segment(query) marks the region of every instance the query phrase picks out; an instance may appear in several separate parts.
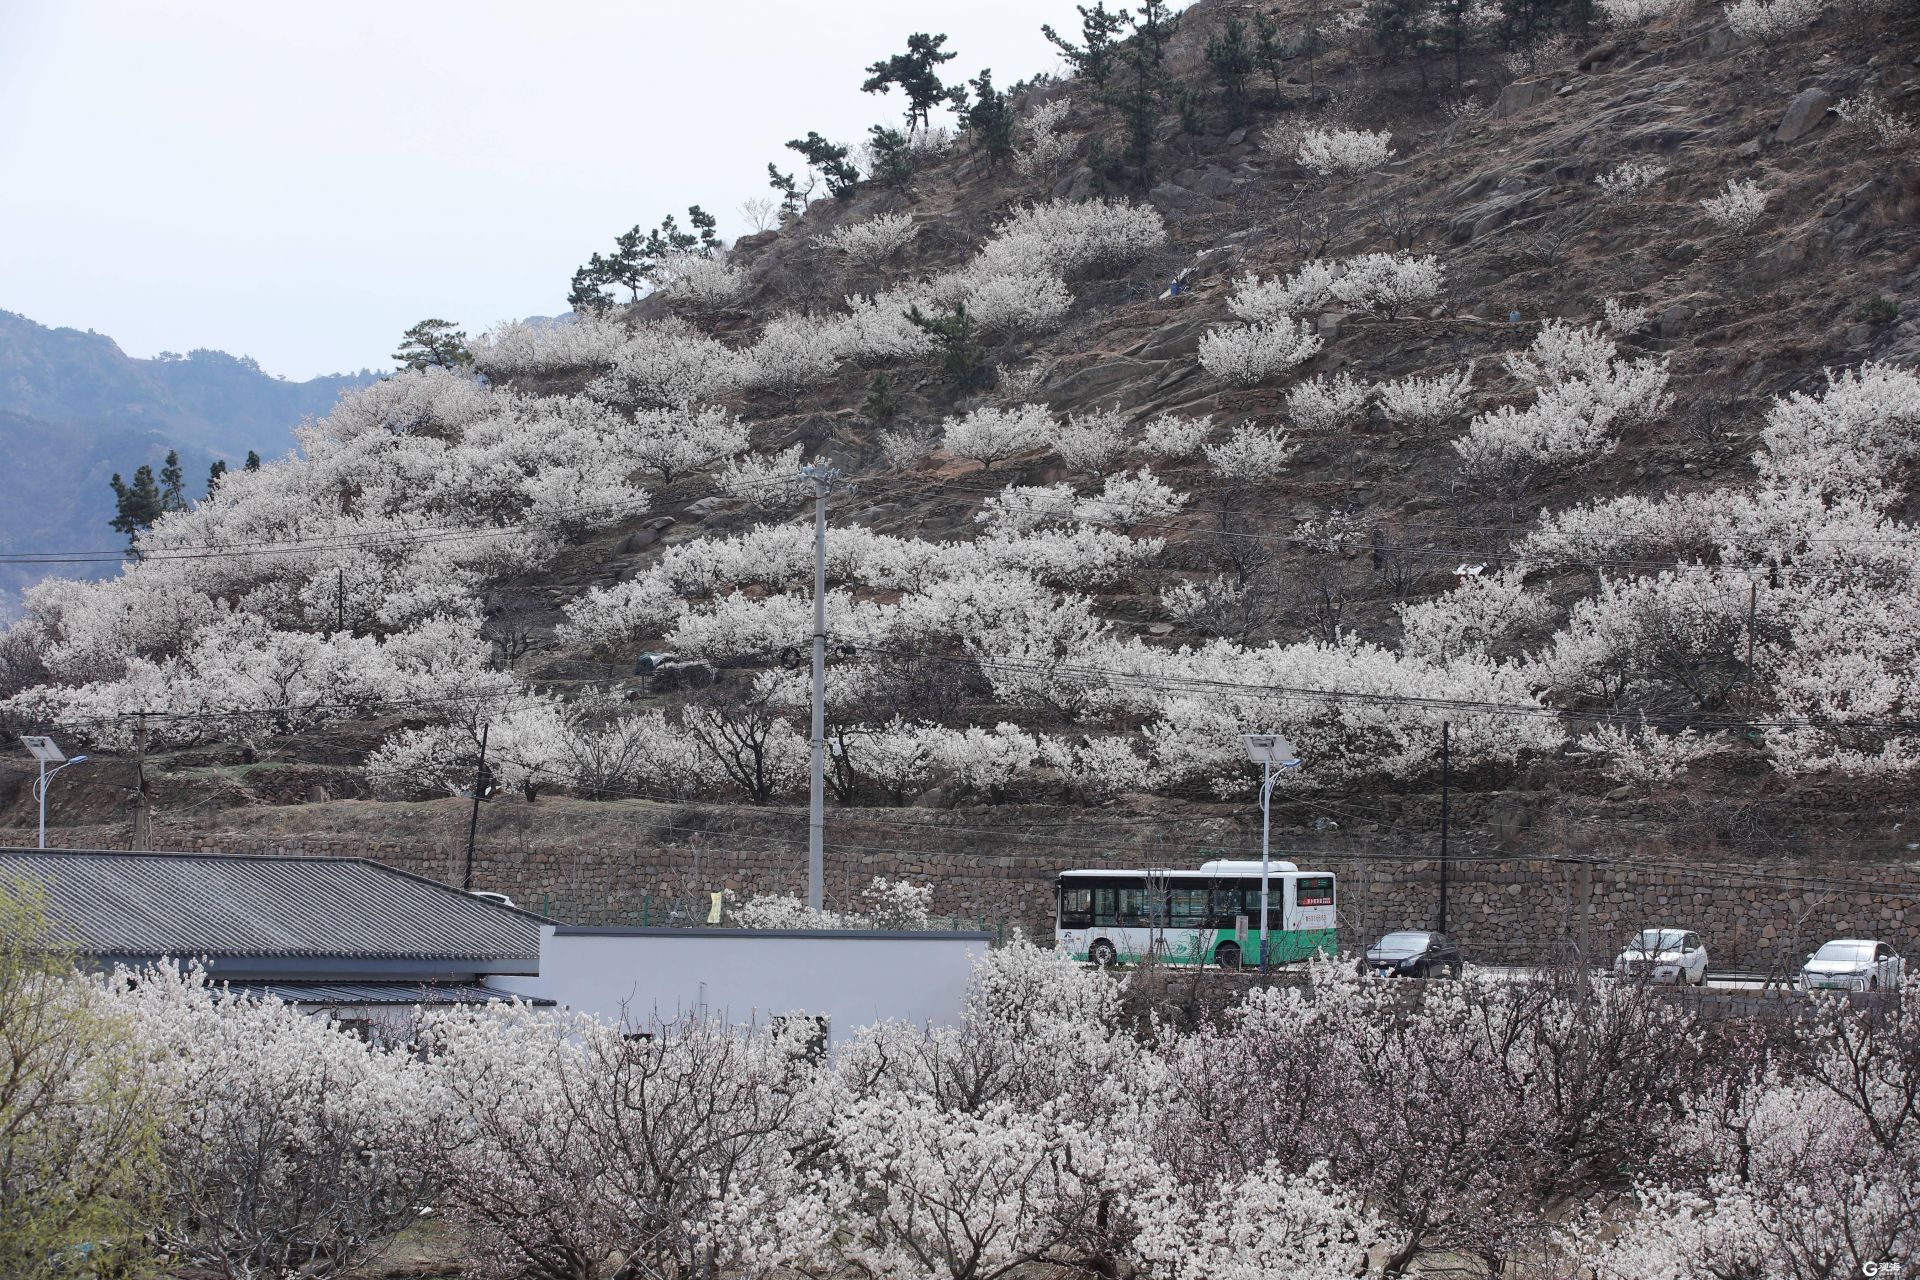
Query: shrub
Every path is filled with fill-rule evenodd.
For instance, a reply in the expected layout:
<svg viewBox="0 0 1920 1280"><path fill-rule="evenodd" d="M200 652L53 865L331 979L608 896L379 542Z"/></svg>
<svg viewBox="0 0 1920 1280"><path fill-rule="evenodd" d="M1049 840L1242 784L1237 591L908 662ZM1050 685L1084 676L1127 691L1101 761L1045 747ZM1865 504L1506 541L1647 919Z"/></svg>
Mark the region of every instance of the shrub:
<svg viewBox="0 0 1920 1280"><path fill-rule="evenodd" d="M510 321L491 328L471 345L475 369L491 378L507 378L580 370L603 370L611 366L629 338L624 325L586 313L568 321L554 321L537 324Z"/></svg>
<svg viewBox="0 0 1920 1280"><path fill-rule="evenodd" d="M1031 144L1026 150L1016 152L1013 158L1016 170L1023 175L1053 176L1058 173L1075 148L1073 138L1058 131L1071 111L1071 100L1062 97L1036 107L1022 122Z"/></svg>
<svg viewBox="0 0 1920 1280"><path fill-rule="evenodd" d="M1212 432L1214 425L1210 417L1188 418L1163 414L1147 424L1143 431L1139 446L1146 452L1156 456L1175 459L1189 458L1199 453L1202 446Z"/></svg>
<svg viewBox="0 0 1920 1280"><path fill-rule="evenodd" d="M1103 475L1126 448L1126 420L1116 411L1102 410L1071 416L1066 424L1055 424L1050 431L1051 445L1072 470Z"/></svg>
<svg viewBox="0 0 1920 1280"><path fill-rule="evenodd" d="M1049 203L1024 206L1001 223L981 250L972 269L987 275L1026 275L1049 274L1067 277L1081 271L1111 271L1138 261L1163 246L1166 238L1165 222L1156 210L1119 201L1091 201L1079 204L1058 199Z"/></svg>
<svg viewBox="0 0 1920 1280"><path fill-rule="evenodd" d="M1777 39L1805 28L1817 20L1823 11L1823 0L1738 0L1722 7L1728 22L1735 33L1747 38L1764 41Z"/></svg>
<svg viewBox="0 0 1920 1280"><path fill-rule="evenodd" d="M1757 224L1767 205L1768 197L1755 180L1729 180L1721 194L1699 201L1707 217L1716 227L1737 234L1745 234Z"/></svg>
<svg viewBox="0 0 1920 1280"><path fill-rule="evenodd" d="M1682 10L1689 0L1599 0L1599 6L1609 25L1622 28L1630 28L1644 26Z"/></svg>
<svg viewBox="0 0 1920 1280"><path fill-rule="evenodd" d="M1391 159L1391 132L1372 132L1361 130L1309 130L1301 139L1296 155L1299 163L1323 176L1355 176L1380 168Z"/></svg>
<svg viewBox="0 0 1920 1280"><path fill-rule="evenodd" d="M948 420L944 427L943 443L948 452L958 457L980 462L985 469L1013 455L1047 446L1053 424L1045 410L1037 406L1020 406L1013 409L985 408L977 409L962 418Z"/></svg>
<svg viewBox="0 0 1920 1280"><path fill-rule="evenodd" d="M1454 419L1464 412L1472 387L1472 365L1457 374L1445 374L1430 378L1412 377L1379 385L1375 388L1388 421L1425 433Z"/></svg>
<svg viewBox="0 0 1920 1280"><path fill-rule="evenodd" d="M1295 425L1319 432L1328 432L1346 429L1365 419L1372 392L1343 371L1332 378L1318 377L1295 386L1287 395L1288 413Z"/></svg>
<svg viewBox="0 0 1920 1280"><path fill-rule="evenodd" d="M1373 253L1345 261L1345 274L1332 285L1333 295L1342 302L1394 319L1402 309L1438 298L1444 283L1444 269L1436 257Z"/></svg>
<svg viewBox="0 0 1920 1280"><path fill-rule="evenodd" d="M1260 482L1280 473L1297 449L1289 440L1285 430L1256 427L1250 423L1234 427L1226 443L1204 445L1204 452L1212 469L1226 479L1245 482Z"/></svg>
<svg viewBox="0 0 1920 1280"><path fill-rule="evenodd" d="M863 222L841 227L814 240L817 247L842 254L852 262L864 268L874 268L910 243L914 234L913 218L905 214L883 214Z"/></svg>
<svg viewBox="0 0 1920 1280"><path fill-rule="evenodd" d="M1596 177L1595 182L1609 202L1625 203L1649 191L1667 172L1666 166L1657 162L1638 160L1624 162Z"/></svg>
<svg viewBox="0 0 1920 1280"><path fill-rule="evenodd" d="M1239 386L1254 386L1309 359L1321 349L1322 341L1308 322L1280 319L1268 323L1217 329L1202 337L1199 347L1199 362L1208 373Z"/></svg>
<svg viewBox="0 0 1920 1280"><path fill-rule="evenodd" d="M1911 143L1916 133L1914 120L1887 109L1870 90L1856 96L1841 100L1835 108L1836 112L1849 127L1861 133L1883 149L1900 149Z"/></svg>
<svg viewBox="0 0 1920 1280"><path fill-rule="evenodd" d="M993 275L965 285L964 302L969 312L983 329L1001 336L1047 332L1056 328L1062 323L1071 307L1072 295L1064 281L1054 274L1031 275Z"/></svg>
<svg viewBox="0 0 1920 1280"><path fill-rule="evenodd" d="M1335 263L1312 259L1285 280L1264 281L1257 275L1250 274L1236 281L1228 303L1229 310L1238 317L1252 324L1260 324L1322 310L1333 297L1338 268Z"/></svg>
<svg viewBox="0 0 1920 1280"><path fill-rule="evenodd" d="M1898 318L1899 310L1897 303L1883 295L1875 295L1862 301L1856 310L1856 314L1859 320L1865 323L1877 325L1890 323Z"/></svg>

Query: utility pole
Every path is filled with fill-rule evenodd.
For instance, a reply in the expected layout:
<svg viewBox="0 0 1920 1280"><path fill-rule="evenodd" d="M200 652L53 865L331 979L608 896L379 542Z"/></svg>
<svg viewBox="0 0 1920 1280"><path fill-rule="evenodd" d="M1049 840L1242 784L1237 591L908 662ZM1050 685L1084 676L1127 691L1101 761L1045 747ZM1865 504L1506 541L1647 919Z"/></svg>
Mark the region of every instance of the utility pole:
<svg viewBox="0 0 1920 1280"><path fill-rule="evenodd" d="M811 757L808 844L808 906L817 911L823 909L824 851L824 767L825 757L824 688L826 641L825 600L826 589L825 548L827 500L841 476L839 469L817 463L802 468L801 474L813 482L815 493L814 633L813 637L810 748Z"/></svg>
<svg viewBox="0 0 1920 1280"><path fill-rule="evenodd" d="M336 605L337 611L336 630L343 633L346 629L344 622L344 567L338 567L337 571L336 592Z"/></svg>
<svg viewBox="0 0 1920 1280"><path fill-rule="evenodd" d="M1440 826L1438 931L1445 934L1448 929L1450 855L1449 850L1450 770L1450 727L1448 722L1442 721L1442 800Z"/></svg>
<svg viewBox="0 0 1920 1280"><path fill-rule="evenodd" d="M134 713L136 720L136 817L133 842L133 851L151 851L151 809L145 769L148 735L147 720L150 713L143 710Z"/></svg>
<svg viewBox="0 0 1920 1280"><path fill-rule="evenodd" d="M480 805L489 787L490 780L485 760L490 724L482 724L479 757L472 792L472 803L469 830L466 843L463 879L463 889L471 892L472 886L475 842Z"/></svg>

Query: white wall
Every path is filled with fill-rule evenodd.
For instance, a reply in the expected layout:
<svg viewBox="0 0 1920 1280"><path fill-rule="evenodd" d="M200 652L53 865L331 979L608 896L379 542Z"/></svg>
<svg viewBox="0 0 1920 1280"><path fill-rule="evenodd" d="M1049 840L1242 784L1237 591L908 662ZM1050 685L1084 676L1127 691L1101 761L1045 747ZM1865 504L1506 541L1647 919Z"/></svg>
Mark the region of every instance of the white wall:
<svg viewBox="0 0 1920 1280"><path fill-rule="evenodd" d="M732 929L658 929L544 925L538 977L496 976L487 985L612 1019L640 1023L655 1015L665 1019L689 1013L742 1023L790 1013L828 1014L831 1041L838 1044L851 1030L882 1020L900 1020L916 1025L951 1025L959 1019L973 957L985 953L991 936L983 933L890 933L855 931L755 931Z"/></svg>

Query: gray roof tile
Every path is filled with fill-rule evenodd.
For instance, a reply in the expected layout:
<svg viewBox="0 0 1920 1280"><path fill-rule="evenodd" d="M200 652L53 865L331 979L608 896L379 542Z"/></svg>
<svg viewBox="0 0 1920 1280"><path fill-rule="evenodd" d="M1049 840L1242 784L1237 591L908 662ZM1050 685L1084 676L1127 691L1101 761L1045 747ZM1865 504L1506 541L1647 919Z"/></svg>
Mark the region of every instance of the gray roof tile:
<svg viewBox="0 0 1920 1280"><path fill-rule="evenodd" d="M263 856L0 849L0 882L23 880L42 886L56 935L82 951L96 955L393 958L447 960L538 959L540 918L481 900L455 888L366 860L283 855Z"/></svg>

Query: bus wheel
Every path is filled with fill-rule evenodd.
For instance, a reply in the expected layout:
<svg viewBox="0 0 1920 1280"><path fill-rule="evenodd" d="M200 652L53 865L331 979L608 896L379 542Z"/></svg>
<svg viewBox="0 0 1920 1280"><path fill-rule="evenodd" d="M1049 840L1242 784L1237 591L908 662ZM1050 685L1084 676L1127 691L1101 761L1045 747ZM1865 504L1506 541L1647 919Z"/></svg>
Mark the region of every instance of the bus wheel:
<svg viewBox="0 0 1920 1280"><path fill-rule="evenodd" d="M1090 960L1096 967L1103 968L1112 967L1117 961L1117 953L1113 945L1105 939L1101 939L1092 944L1089 951Z"/></svg>
<svg viewBox="0 0 1920 1280"><path fill-rule="evenodd" d="M1240 948L1236 944L1228 943L1220 946L1216 951L1215 955L1216 961L1220 968L1230 970L1238 970L1241 966L1242 960Z"/></svg>

